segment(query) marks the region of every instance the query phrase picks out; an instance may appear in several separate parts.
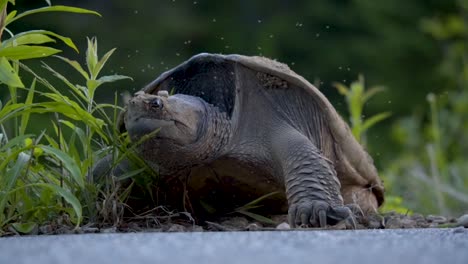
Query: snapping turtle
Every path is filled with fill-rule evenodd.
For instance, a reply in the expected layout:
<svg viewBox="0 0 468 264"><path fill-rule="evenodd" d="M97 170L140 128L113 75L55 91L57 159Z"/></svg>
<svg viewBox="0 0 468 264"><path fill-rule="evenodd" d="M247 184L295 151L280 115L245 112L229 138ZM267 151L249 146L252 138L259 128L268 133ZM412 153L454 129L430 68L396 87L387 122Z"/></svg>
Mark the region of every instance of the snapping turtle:
<svg viewBox="0 0 468 264"><path fill-rule="evenodd" d="M349 128L322 93L302 77L296 74L285 65L267 58L236 55L199 54L171 70L167 71L139 92L129 101L124 118L125 128L134 142L149 133L159 129L155 136L143 142L139 148L139 155L166 180L173 179L172 175L184 175L185 191L191 199L191 206L197 203L211 203L219 208L234 207L275 191L280 192L266 208L272 212L288 212L290 225L323 226L345 220L353 224L357 206L365 213L375 211L384 201L384 190L371 158L354 138Z"/></svg>

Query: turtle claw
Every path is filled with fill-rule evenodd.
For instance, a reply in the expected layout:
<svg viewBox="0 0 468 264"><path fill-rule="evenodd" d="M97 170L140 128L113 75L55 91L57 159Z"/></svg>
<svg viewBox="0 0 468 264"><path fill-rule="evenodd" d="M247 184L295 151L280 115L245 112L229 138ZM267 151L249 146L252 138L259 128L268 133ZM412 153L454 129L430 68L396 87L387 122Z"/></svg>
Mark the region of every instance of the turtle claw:
<svg viewBox="0 0 468 264"><path fill-rule="evenodd" d="M351 210L353 214L360 218L363 218L365 215L363 211L359 205L354 203L352 204L348 204L344 206L347 207Z"/></svg>
<svg viewBox="0 0 468 264"><path fill-rule="evenodd" d="M346 227L350 229L356 229L356 220L352 209L348 206L341 206L333 207L323 201L303 201L301 202L290 206L288 214L289 223L293 227L325 227L329 224L334 225L341 221L345 221Z"/></svg>
<svg viewBox="0 0 468 264"><path fill-rule="evenodd" d="M326 211L324 210L320 210L319 213L319 223L321 227L325 227L327 224L327 218Z"/></svg>
<svg viewBox="0 0 468 264"><path fill-rule="evenodd" d="M354 217L352 216L348 217L348 218L344 220L345 226L346 224L346 229L356 229L357 227L356 221Z"/></svg>

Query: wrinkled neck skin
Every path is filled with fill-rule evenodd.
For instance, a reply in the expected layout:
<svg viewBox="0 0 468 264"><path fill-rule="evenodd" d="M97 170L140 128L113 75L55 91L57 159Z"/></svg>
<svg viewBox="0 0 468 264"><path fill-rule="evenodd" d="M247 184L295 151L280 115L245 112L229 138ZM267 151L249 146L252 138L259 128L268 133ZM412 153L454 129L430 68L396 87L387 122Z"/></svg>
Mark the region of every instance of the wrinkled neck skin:
<svg viewBox="0 0 468 264"><path fill-rule="evenodd" d="M219 157L226 147L230 139L231 131L230 121L224 112L220 112L218 108L204 102L205 110L203 118L201 118L199 126L197 139L192 143L182 145L170 139L163 139L156 136L147 140L140 145L139 150L146 161L150 166L161 174L166 175L172 174L191 167L208 163Z"/></svg>

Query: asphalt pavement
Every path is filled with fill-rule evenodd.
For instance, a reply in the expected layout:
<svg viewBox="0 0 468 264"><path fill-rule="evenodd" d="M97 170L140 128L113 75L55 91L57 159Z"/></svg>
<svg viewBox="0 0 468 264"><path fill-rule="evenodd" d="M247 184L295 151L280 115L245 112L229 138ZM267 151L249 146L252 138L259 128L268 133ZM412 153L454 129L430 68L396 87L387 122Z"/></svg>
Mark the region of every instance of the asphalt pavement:
<svg viewBox="0 0 468 264"><path fill-rule="evenodd" d="M0 238L0 264L29 263L41 264L106 263L169 263L173 264L184 263L214 263L219 264L242 263L266 263L270 264L315 263L377 264L396 263L421 263L468 264L468 229L464 228L450 229L363 230L349 231L304 231L224 232L162 233L93 234L75 235L33 236Z"/></svg>

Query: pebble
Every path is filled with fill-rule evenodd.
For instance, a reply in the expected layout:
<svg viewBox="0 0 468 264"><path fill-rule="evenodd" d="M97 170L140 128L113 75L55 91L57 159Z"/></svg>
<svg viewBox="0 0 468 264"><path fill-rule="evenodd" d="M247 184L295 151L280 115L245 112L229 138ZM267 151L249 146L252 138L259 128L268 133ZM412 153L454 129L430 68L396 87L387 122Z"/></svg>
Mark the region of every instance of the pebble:
<svg viewBox="0 0 468 264"><path fill-rule="evenodd" d="M464 214L466 215L463 215L457 219L456 225L460 227L462 227L462 226L466 228L468 228L468 214Z"/></svg>
<svg viewBox="0 0 468 264"><path fill-rule="evenodd" d="M289 224L285 222L283 222L279 224L276 226L276 229L280 230L284 230L289 229L291 228Z"/></svg>
<svg viewBox="0 0 468 264"><path fill-rule="evenodd" d="M117 228L115 227L112 227L108 228L104 228L99 231L102 233L113 233L117 232Z"/></svg>
<svg viewBox="0 0 468 264"><path fill-rule="evenodd" d="M410 228L415 228L416 226L416 221L412 220L413 219L404 218L400 219L396 218L391 218L386 222L385 227L388 229Z"/></svg>
<svg viewBox="0 0 468 264"><path fill-rule="evenodd" d="M187 229L183 226L178 224L172 224L168 230L166 231L169 232L185 232L186 230Z"/></svg>
<svg viewBox="0 0 468 264"><path fill-rule="evenodd" d="M370 214L367 220L368 222L367 224L369 229L376 229L385 228L385 218L377 214L372 214L371 216Z"/></svg>
<svg viewBox="0 0 468 264"><path fill-rule="evenodd" d="M383 225L381 221L377 221L371 220L373 221L369 221L368 226L369 229L379 229L384 227L384 223Z"/></svg>
<svg viewBox="0 0 468 264"><path fill-rule="evenodd" d="M246 227L246 230L251 231L257 231L261 229L263 227L261 226L257 223L252 223L250 225L249 223Z"/></svg>
<svg viewBox="0 0 468 264"><path fill-rule="evenodd" d="M54 230L53 226L51 225L44 225L39 227L39 233L42 234L51 234Z"/></svg>
<svg viewBox="0 0 468 264"><path fill-rule="evenodd" d="M88 227L84 226L79 228L78 228L77 232L80 233L98 233L100 231L99 228L95 227Z"/></svg>
<svg viewBox="0 0 468 264"><path fill-rule="evenodd" d="M337 225L327 226L326 229L335 230L344 230L348 229L346 224L345 221L342 221L336 224Z"/></svg>
<svg viewBox="0 0 468 264"><path fill-rule="evenodd" d="M438 224L442 224L447 223L447 218L442 216L432 215L428 215L427 217L426 215L426 219L429 223L430 222Z"/></svg>
<svg viewBox="0 0 468 264"><path fill-rule="evenodd" d="M231 218L221 222L221 225L226 226L238 228L242 228L248 225L249 223L249 221L244 217L233 217Z"/></svg>
<svg viewBox="0 0 468 264"><path fill-rule="evenodd" d="M453 230L452 232L457 234L459 233L463 233L468 232L468 230L466 228L462 227L457 227L451 230Z"/></svg>
<svg viewBox="0 0 468 264"><path fill-rule="evenodd" d="M202 232L204 231L203 227L198 225L194 225L191 230L193 232Z"/></svg>

